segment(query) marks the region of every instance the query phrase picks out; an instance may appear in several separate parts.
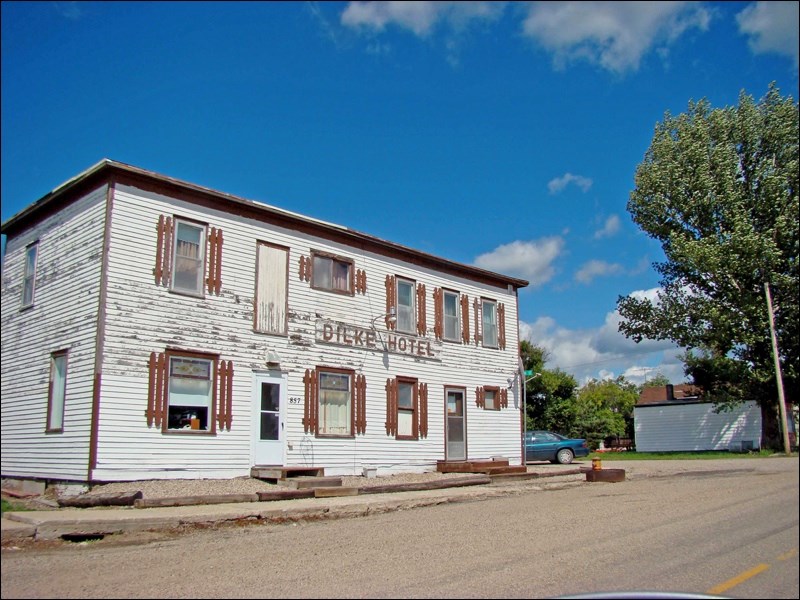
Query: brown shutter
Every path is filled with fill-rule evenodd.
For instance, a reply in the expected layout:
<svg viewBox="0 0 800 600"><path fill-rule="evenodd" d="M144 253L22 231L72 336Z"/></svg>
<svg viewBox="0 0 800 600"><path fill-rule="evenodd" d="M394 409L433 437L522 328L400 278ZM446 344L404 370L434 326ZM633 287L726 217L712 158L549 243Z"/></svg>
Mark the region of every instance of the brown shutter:
<svg viewBox="0 0 800 600"><path fill-rule="evenodd" d="M301 255L299 259L299 279L302 281L310 281L311 277L311 258Z"/></svg>
<svg viewBox="0 0 800 600"><path fill-rule="evenodd" d="M391 275L387 275L385 283L386 291L386 315L385 319L387 330L394 330L396 326L396 321L390 321L388 315L394 311L396 316L396 294L395 277Z"/></svg>
<svg viewBox="0 0 800 600"><path fill-rule="evenodd" d="M211 227L208 237L208 255L207 260L208 266L207 287L207 291L219 295L221 287L221 262L223 235L219 228Z"/></svg>
<svg viewBox="0 0 800 600"><path fill-rule="evenodd" d="M356 434L366 434L366 377L360 374L355 376L355 410L356 408L355 420Z"/></svg>
<svg viewBox="0 0 800 600"><path fill-rule="evenodd" d="M303 379L305 386L304 411L304 416L302 420L305 433L316 433L318 425L318 387L316 370L311 369L307 369Z"/></svg>
<svg viewBox="0 0 800 600"><path fill-rule="evenodd" d="M433 293L434 305L434 335L436 340L441 340L443 337L443 290L440 288L435 288Z"/></svg>
<svg viewBox="0 0 800 600"><path fill-rule="evenodd" d="M481 301L477 298L475 298L474 303L474 342L478 346L482 338L480 330L481 316Z"/></svg>
<svg viewBox="0 0 800 600"><path fill-rule="evenodd" d="M161 427L164 421L166 400L168 392L167 360L165 354L152 352L148 362L149 379L146 415L148 427L153 426Z"/></svg>
<svg viewBox="0 0 800 600"><path fill-rule="evenodd" d="M157 226L158 241L157 241L156 264L154 270L154 276L156 285L169 286L171 277L173 234L174 236L174 226L172 218L160 214Z"/></svg>
<svg viewBox="0 0 800 600"><path fill-rule="evenodd" d="M428 428L428 387L426 383L419 384L419 436L423 438L427 438Z"/></svg>
<svg viewBox="0 0 800 600"><path fill-rule="evenodd" d="M396 435L397 429L397 399L398 387L396 379L387 379L386 386L386 423L385 423L387 435Z"/></svg>
<svg viewBox="0 0 800 600"><path fill-rule="evenodd" d="M147 405L146 414L147 424L149 428L153 425L155 414L155 401L157 394L157 388L156 373L158 366L157 354L155 352L151 352L148 362L148 367L149 377Z"/></svg>
<svg viewBox="0 0 800 600"><path fill-rule="evenodd" d="M461 295L461 311L462 337L462 341L464 344L468 344L470 340L469 317L469 301L467 295Z"/></svg>
<svg viewBox="0 0 800 600"><path fill-rule="evenodd" d="M417 305L417 331L420 336L425 336L427 332L427 322L426 289L426 285L418 283L416 287Z"/></svg>
<svg viewBox="0 0 800 600"><path fill-rule="evenodd" d="M365 271L361 269L357 269L355 279L355 292L362 294L366 294L367 288L367 280Z"/></svg>
<svg viewBox="0 0 800 600"><path fill-rule="evenodd" d="M476 397L476 405L480 408L485 408L485 396L483 387L476 387L475 393Z"/></svg>
<svg viewBox="0 0 800 600"><path fill-rule="evenodd" d="M500 408L507 408L508 406L508 389L502 388L504 389L499 390L500 402Z"/></svg>
<svg viewBox="0 0 800 600"><path fill-rule="evenodd" d="M504 350L506 347L506 338L505 315L505 307L503 303L498 303L497 307L498 331L498 342L499 348Z"/></svg>
<svg viewBox="0 0 800 600"><path fill-rule="evenodd" d="M220 430L226 429L230 432L232 421L232 384L234 371L232 361L223 361L219 363L218 371L219 375L218 396L217 419L218 426Z"/></svg>

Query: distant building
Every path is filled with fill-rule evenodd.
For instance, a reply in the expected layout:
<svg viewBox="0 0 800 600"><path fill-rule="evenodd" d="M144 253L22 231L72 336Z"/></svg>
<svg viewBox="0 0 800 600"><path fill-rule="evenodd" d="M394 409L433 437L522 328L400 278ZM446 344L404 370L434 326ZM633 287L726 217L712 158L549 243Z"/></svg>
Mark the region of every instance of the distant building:
<svg viewBox="0 0 800 600"><path fill-rule="evenodd" d="M2 477L81 482L248 476L256 466L321 467L332 475L435 470L438 461L480 460L503 456L512 464L522 464L518 358L518 290L529 282L446 260L363 233L105 159L71 179L2 224L7 243L2 283ZM480 235L482 224L465 233Z"/></svg>
<svg viewBox="0 0 800 600"><path fill-rule="evenodd" d="M730 450L737 451L761 449L762 420L761 409L755 401L747 401L729 410L716 412L714 403L702 399L702 389L689 384L644 387L634 408L635 447L637 451L644 452Z"/></svg>

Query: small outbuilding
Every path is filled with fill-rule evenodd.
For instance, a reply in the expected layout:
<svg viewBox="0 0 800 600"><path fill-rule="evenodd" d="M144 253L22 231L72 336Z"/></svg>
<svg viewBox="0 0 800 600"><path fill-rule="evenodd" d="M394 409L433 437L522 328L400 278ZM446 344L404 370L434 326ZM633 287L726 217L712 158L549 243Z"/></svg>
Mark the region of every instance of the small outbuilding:
<svg viewBox="0 0 800 600"><path fill-rule="evenodd" d="M747 401L729 410L718 410L716 403L702 399L702 391L695 386L688 384L644 388L634 409L635 444L638 452L699 451L726 450L735 451L758 450L761 446L762 420L761 410L756 401Z"/></svg>

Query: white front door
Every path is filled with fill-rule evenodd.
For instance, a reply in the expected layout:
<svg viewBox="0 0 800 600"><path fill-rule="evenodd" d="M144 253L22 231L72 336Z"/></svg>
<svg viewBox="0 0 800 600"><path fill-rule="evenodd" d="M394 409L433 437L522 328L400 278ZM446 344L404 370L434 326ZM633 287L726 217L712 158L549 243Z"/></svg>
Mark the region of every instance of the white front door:
<svg viewBox="0 0 800 600"><path fill-rule="evenodd" d="M284 466L284 442L285 380L280 376L268 374L256 374L254 378L253 400L254 420L253 434L254 438L254 464L259 466L264 465L273 465Z"/></svg>

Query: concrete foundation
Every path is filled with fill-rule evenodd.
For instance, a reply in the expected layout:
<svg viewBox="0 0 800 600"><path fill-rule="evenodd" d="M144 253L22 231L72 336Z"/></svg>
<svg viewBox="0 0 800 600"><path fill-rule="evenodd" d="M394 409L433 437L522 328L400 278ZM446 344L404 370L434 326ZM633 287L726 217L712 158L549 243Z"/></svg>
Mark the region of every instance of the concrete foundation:
<svg viewBox="0 0 800 600"><path fill-rule="evenodd" d="M607 469L593 470L595 469L586 471L586 482L620 482L625 480L625 469Z"/></svg>

